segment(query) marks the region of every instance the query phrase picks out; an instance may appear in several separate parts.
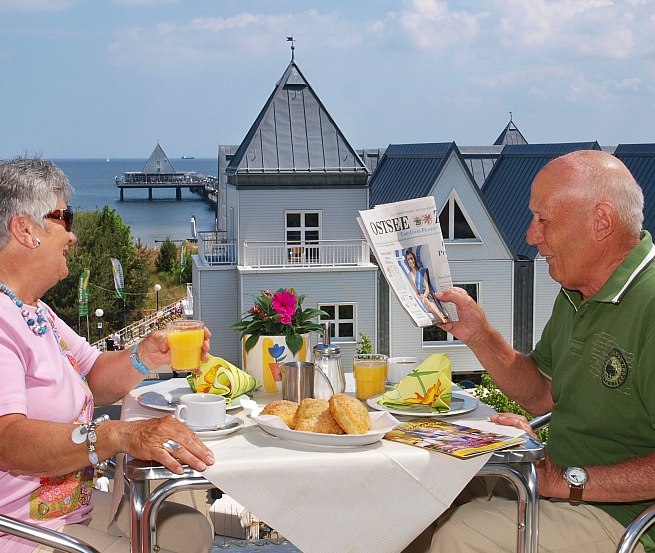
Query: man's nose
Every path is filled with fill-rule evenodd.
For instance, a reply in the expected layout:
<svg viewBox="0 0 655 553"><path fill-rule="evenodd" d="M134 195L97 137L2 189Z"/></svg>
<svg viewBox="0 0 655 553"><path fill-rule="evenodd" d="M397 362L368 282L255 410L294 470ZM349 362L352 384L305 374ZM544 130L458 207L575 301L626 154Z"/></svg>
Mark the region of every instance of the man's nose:
<svg viewBox="0 0 655 553"><path fill-rule="evenodd" d="M532 220L527 230L526 235L526 242L530 245L536 245L540 243L542 239L542 234L538 227L538 223Z"/></svg>

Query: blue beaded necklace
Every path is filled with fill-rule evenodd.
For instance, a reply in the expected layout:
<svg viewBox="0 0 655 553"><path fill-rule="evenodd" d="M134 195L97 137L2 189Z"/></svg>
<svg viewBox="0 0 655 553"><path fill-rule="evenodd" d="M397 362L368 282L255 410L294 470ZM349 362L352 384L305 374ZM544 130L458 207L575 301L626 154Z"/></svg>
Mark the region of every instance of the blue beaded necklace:
<svg viewBox="0 0 655 553"><path fill-rule="evenodd" d="M45 311L42 307L37 306L35 310L36 316L36 320L30 316L30 313L28 309L24 308L24 302L16 297L15 293L4 284L0 284L0 292L8 296L21 311L21 313L27 325L36 336L43 336L48 331L48 327L46 319L44 315Z"/></svg>

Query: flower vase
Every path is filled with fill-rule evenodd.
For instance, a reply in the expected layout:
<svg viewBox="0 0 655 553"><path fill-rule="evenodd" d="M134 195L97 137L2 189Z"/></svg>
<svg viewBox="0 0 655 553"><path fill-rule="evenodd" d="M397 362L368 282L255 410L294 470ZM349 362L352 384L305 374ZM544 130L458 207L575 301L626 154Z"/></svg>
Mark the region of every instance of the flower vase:
<svg viewBox="0 0 655 553"><path fill-rule="evenodd" d="M309 333L302 335L303 342L300 350L294 355L289 349L285 341L285 336L261 336L253 347L246 353L245 342L250 335L244 336L242 343L243 347L244 370L255 378L263 387L263 391L270 393L281 393L281 373L279 367L280 363L296 361L306 361L309 343Z"/></svg>

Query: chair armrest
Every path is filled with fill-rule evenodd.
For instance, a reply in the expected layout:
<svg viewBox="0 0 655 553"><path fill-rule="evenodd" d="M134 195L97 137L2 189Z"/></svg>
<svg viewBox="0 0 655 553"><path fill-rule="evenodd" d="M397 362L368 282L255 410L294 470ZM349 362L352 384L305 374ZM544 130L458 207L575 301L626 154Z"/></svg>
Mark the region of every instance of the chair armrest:
<svg viewBox="0 0 655 553"><path fill-rule="evenodd" d="M539 430L543 428L549 424L551 418L551 414L550 412L543 415L537 416L531 419L529 422L530 425L533 430Z"/></svg>
<svg viewBox="0 0 655 553"><path fill-rule="evenodd" d="M655 504L651 504L638 515L633 520L627 527L617 546L616 553L632 553L640 538L652 525L655 521Z"/></svg>
<svg viewBox="0 0 655 553"><path fill-rule="evenodd" d="M20 537L39 544L43 544L68 553L99 553L98 550L76 538L47 528L45 528L16 519L7 515L0 515L0 531L16 536Z"/></svg>

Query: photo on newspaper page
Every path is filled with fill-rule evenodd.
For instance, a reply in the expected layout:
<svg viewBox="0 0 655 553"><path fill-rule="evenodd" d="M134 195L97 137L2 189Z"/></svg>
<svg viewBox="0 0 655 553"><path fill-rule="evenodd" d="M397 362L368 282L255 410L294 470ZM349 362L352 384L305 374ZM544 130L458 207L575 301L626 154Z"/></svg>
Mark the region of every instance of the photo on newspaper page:
<svg viewBox="0 0 655 553"><path fill-rule="evenodd" d="M360 212L359 223L386 279L400 303L417 326L424 327L442 322L458 320L455 304L439 302L434 295L453 286L442 234L433 196L421 198L377 206L373 209Z"/></svg>

